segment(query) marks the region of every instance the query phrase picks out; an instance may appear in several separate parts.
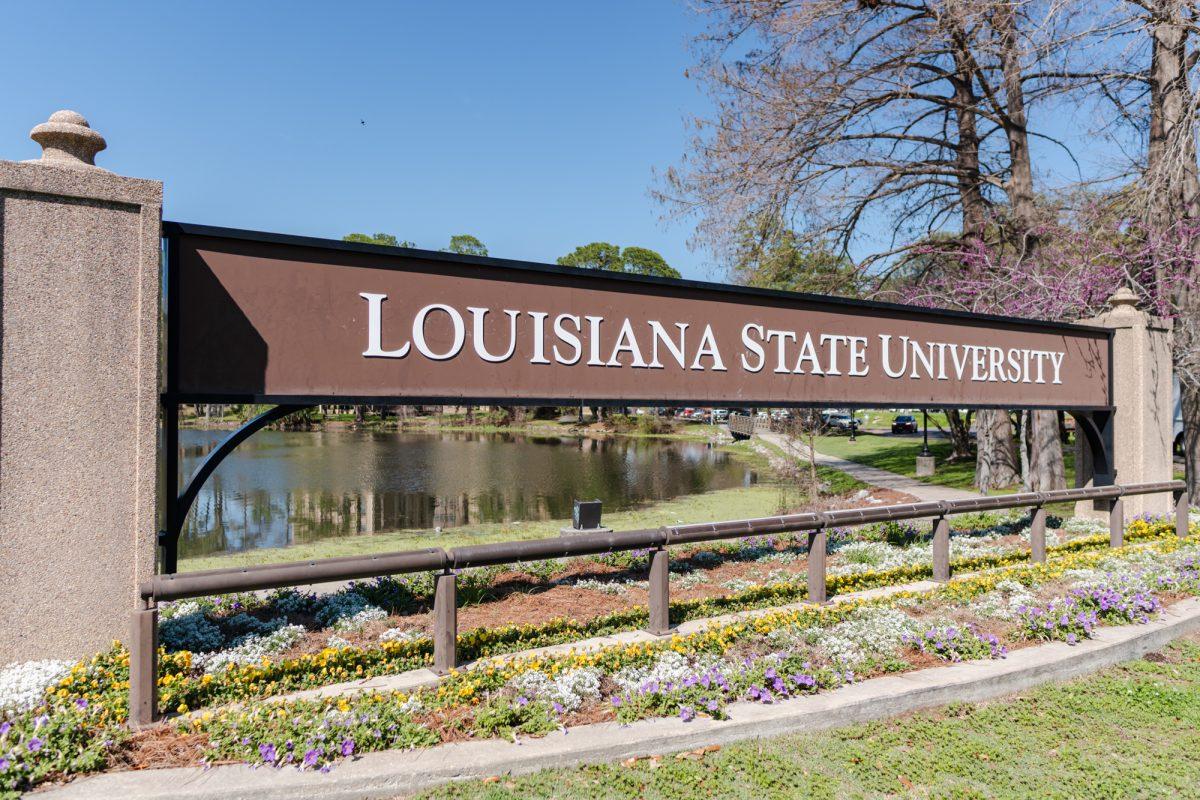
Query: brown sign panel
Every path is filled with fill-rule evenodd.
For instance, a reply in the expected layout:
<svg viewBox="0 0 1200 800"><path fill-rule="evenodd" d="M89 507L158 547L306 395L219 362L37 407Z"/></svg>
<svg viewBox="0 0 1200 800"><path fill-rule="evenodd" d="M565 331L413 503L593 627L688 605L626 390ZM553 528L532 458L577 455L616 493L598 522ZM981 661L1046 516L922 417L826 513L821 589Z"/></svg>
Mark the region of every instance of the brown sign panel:
<svg viewBox="0 0 1200 800"><path fill-rule="evenodd" d="M340 399L361 401L598 402L767 406L1022 407L1093 409L1110 406L1110 336L1107 330L885 305L684 281L645 279L544 265L226 230L168 223L169 393L181 400L293 402Z"/></svg>

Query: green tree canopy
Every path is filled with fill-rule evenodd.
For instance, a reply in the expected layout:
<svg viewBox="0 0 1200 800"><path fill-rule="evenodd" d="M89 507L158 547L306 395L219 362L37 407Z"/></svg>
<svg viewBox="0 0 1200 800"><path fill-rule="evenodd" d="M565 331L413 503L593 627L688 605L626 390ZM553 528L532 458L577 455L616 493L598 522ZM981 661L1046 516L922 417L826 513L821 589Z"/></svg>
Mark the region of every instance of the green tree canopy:
<svg viewBox="0 0 1200 800"><path fill-rule="evenodd" d="M396 236L388 233L376 233L372 235L354 232L348 234L343 237L343 241L354 242L378 245L394 247L401 247L412 248L417 246L412 242L407 240L403 241L398 240Z"/></svg>
<svg viewBox="0 0 1200 800"><path fill-rule="evenodd" d="M469 234L458 234L452 236L448 246L444 251L467 255L484 256L488 256L488 248L476 237Z"/></svg>
<svg viewBox="0 0 1200 800"><path fill-rule="evenodd" d="M681 278L680 273L669 265L661 254L653 250L646 248L632 246L624 248L622 255L625 271L630 273L672 278Z"/></svg>
<svg viewBox="0 0 1200 800"><path fill-rule="evenodd" d="M571 253L557 259L558 264L572 267L603 270L620 272L624 271L624 263L621 257L621 251L619 246L605 242L593 242L578 247Z"/></svg>
<svg viewBox="0 0 1200 800"><path fill-rule="evenodd" d="M731 256L731 273L736 283L762 288L851 296L859 296L864 288L863 277L850 259L825 247L806 242L778 219L768 218L743 222L736 236Z"/></svg>
<svg viewBox="0 0 1200 800"><path fill-rule="evenodd" d="M557 264L573 267L674 278L681 277L679 272L668 265L664 258L657 252L646 248L636 247L628 247L623 250L618 246L607 242L593 242L579 247L571 253L557 259Z"/></svg>

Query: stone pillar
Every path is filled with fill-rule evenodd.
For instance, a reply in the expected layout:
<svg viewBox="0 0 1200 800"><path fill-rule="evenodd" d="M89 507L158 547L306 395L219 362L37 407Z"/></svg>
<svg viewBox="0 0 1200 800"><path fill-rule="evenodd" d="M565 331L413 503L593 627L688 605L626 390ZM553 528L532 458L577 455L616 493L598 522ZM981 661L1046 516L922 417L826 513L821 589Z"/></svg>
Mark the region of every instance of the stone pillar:
<svg viewBox="0 0 1200 800"><path fill-rule="evenodd" d="M1138 297L1130 290L1122 286L1109 301L1110 310L1084 323L1114 329L1112 380L1114 405L1113 442L1114 482L1120 484L1167 481L1173 477L1172 439L1174 407L1172 393L1172 322L1154 317L1137 308ZM1126 518L1145 514L1168 514L1173 508L1170 494L1128 496L1123 502ZM1076 486L1091 486L1092 472L1090 454L1080 435L1076 435ZM1096 509L1090 501L1076 506L1077 515L1108 519L1107 505Z"/></svg>
<svg viewBox="0 0 1200 800"><path fill-rule="evenodd" d="M161 182L119 176L94 165L94 157L107 143L78 113L59 110L30 134L44 149L39 161L0 163L0 517L0 665L24 659L81 657L128 637L137 584L155 573L157 473L156 456L159 360Z"/></svg>

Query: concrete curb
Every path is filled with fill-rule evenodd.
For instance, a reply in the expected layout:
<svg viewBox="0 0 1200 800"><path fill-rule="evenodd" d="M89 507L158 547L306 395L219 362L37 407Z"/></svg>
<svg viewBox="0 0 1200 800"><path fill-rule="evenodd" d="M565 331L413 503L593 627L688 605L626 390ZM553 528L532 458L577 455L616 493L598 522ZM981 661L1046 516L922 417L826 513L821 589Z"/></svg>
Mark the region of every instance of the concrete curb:
<svg viewBox="0 0 1200 800"><path fill-rule="evenodd" d="M701 718L687 724L676 718L647 720L625 726L603 722L516 744L495 740L454 743L430 749L373 753L342 764L328 774L231 766L109 773L35 795L46 800L97 800L118 797L130 800L281 800L285 798L389 798L450 781L623 759L784 734L820 730L892 716L957 701L978 702L1018 692L1045 682L1064 680L1143 655L1200 628L1200 599L1190 598L1172 606L1151 623L1099 629L1097 636L1073 647L1058 642L1022 649L1002 661L976 661L874 679L829 692L768 705L738 703L729 707L730 721Z"/></svg>

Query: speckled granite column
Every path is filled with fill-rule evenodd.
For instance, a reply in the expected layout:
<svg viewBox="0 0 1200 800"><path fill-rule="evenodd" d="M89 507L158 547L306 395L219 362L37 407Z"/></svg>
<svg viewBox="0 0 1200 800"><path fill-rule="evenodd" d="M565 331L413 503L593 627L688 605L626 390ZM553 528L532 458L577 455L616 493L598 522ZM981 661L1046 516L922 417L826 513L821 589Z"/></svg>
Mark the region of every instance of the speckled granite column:
<svg viewBox="0 0 1200 800"><path fill-rule="evenodd" d="M0 351L0 664L34 658L83 656L127 637L137 582L153 574L155 561L157 400L159 363L161 182L121 177L94 166L94 155L106 142L75 112L59 111L30 134L44 148L41 160L19 163L0 160L0 269L2 308Z"/></svg>
<svg viewBox="0 0 1200 800"><path fill-rule="evenodd" d="M1137 308L1138 297L1127 288L1120 288L1109 301L1110 310L1084 323L1113 329L1113 403L1115 407L1113 453L1116 484L1168 481L1173 477L1172 327L1171 321L1153 317ZM1124 516L1128 519L1144 514L1168 514L1174 510L1171 494L1126 496L1123 501ZM1091 486L1092 473L1090 456L1077 440L1076 449L1076 486ZM1107 503L1102 508L1090 501L1076 503L1076 514L1108 521Z"/></svg>

